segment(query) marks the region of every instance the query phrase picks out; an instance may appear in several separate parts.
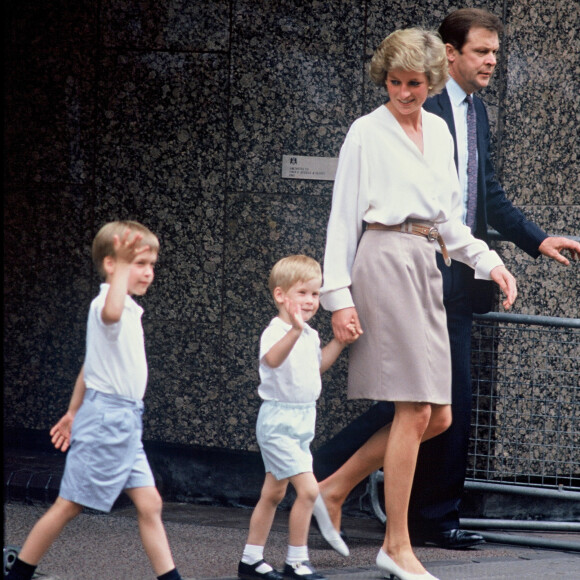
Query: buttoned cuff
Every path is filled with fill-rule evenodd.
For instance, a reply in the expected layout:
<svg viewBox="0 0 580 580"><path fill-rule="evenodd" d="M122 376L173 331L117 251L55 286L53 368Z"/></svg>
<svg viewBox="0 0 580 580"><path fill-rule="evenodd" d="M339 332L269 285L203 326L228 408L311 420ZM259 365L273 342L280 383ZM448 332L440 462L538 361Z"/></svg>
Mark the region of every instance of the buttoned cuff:
<svg viewBox="0 0 580 580"><path fill-rule="evenodd" d="M334 290L321 294L320 302L324 309L332 312L346 308L353 307L354 303L349 288L339 288L341 289Z"/></svg>
<svg viewBox="0 0 580 580"><path fill-rule="evenodd" d="M491 272L495 267L504 265L504 264L500 257L494 250L489 250L491 251L485 253L478 261L475 267L475 278L478 279L491 280Z"/></svg>

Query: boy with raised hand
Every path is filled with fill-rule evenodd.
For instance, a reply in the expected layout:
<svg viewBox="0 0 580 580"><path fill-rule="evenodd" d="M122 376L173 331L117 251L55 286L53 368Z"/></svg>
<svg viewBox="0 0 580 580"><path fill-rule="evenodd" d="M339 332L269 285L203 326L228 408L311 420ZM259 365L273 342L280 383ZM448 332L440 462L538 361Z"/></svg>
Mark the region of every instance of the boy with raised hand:
<svg viewBox="0 0 580 580"><path fill-rule="evenodd" d="M312 457L309 447L315 433L316 403L321 391L321 374L335 362L345 345L334 338L322 350L318 333L307 324L318 311L322 274L320 266L315 260L303 255L292 255L276 263L270 275L269 287L279 313L270 323L261 336L259 370L261 380L258 391L262 401L256 426L257 438L265 466L266 473L260 499L252 514L247 542L238 569L238 577L244 580L275 580L288 579L319 580L324 578L315 571L309 561L307 541L313 506L319 493L318 484L313 474ZM278 505L285 495L289 481L294 487L297 495L289 516L289 544L283 575L277 571L263 559L263 552ZM343 554L348 556L348 550L337 533L336 538L343 546ZM353 341L357 338L353 328Z"/></svg>
<svg viewBox="0 0 580 580"><path fill-rule="evenodd" d="M142 428L143 400L148 374L141 317L144 310L131 297L144 295L152 282L159 249L159 240L148 228L134 221L118 221L105 224L96 235L92 248L93 260L104 281L99 294L92 302L89 310L85 361L75 384L68 411L51 430L52 441L56 448L65 451L70 447L58 496L55 502L34 526L7 576L7 580L31 580L39 562L68 523L81 513L83 506L108 512L122 491L126 492L136 507L140 535L146 553L159 580L178 580L182 578L175 567L161 516L162 502L142 444Z"/></svg>

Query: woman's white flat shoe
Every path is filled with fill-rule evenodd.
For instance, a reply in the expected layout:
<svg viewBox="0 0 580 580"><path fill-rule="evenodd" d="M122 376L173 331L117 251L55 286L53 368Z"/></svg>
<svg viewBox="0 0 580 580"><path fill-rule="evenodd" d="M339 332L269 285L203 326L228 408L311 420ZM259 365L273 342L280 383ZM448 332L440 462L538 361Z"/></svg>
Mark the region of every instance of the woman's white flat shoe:
<svg viewBox="0 0 580 580"><path fill-rule="evenodd" d="M320 532L323 537L332 548L340 554L346 557L350 554L349 549L345 542L342 539L339 532L334 528L322 496L319 494L314 504L313 515L316 518Z"/></svg>
<svg viewBox="0 0 580 580"><path fill-rule="evenodd" d="M392 580L439 580L428 572L421 574L410 573L401 568L381 549L378 554L376 560L376 565L383 571L390 575L388 576L384 576Z"/></svg>

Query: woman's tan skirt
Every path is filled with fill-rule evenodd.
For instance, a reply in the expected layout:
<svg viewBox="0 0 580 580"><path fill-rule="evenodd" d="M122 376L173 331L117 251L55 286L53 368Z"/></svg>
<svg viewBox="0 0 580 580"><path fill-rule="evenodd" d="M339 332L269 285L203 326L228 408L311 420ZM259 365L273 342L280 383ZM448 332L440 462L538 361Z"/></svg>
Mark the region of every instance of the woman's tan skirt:
<svg viewBox="0 0 580 580"><path fill-rule="evenodd" d="M451 365L449 341L443 302L442 279L436 263L435 246L425 238L392 231L368 230L362 235L353 267L351 291L364 333L349 349L348 398L447 404L451 403Z"/></svg>

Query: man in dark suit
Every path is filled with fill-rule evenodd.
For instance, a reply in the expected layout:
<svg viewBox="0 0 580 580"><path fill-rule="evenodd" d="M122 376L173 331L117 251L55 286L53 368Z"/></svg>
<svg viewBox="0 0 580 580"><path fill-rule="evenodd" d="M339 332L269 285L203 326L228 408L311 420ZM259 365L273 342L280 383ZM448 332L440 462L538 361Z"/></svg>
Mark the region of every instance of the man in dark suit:
<svg viewBox="0 0 580 580"><path fill-rule="evenodd" d="M432 544L449 549L467 548L484 542L482 535L459 529L459 506L463 492L467 461L472 397L470 367L471 353L471 336L473 312L485 312L491 310L493 294L491 287L482 282L474 282L473 270L460 262L453 261L450 268L445 266L442 257L438 254L438 262L442 275L452 359L452 403L453 423L447 431L421 445L416 469L409 514L409 528L414 545ZM442 93L427 100L424 109L444 118L455 141L455 160L467 210L468 183L467 166L467 97L487 86L495 69L502 24L496 16L482 10L468 8L455 11L446 17L439 29L447 50L450 78ZM354 486L382 465L388 426L393 416L393 403L379 402L315 454L315 471L328 512L335 526L340 527L340 507ZM487 224L533 257L543 254L569 266L569 261L560 250L568 250L574 259L580 258L580 244L564 237L550 237L512 205L496 177L490 154L489 122L485 106L479 97L474 96L477 132L477 206L472 229L476 237L487 240Z"/></svg>

